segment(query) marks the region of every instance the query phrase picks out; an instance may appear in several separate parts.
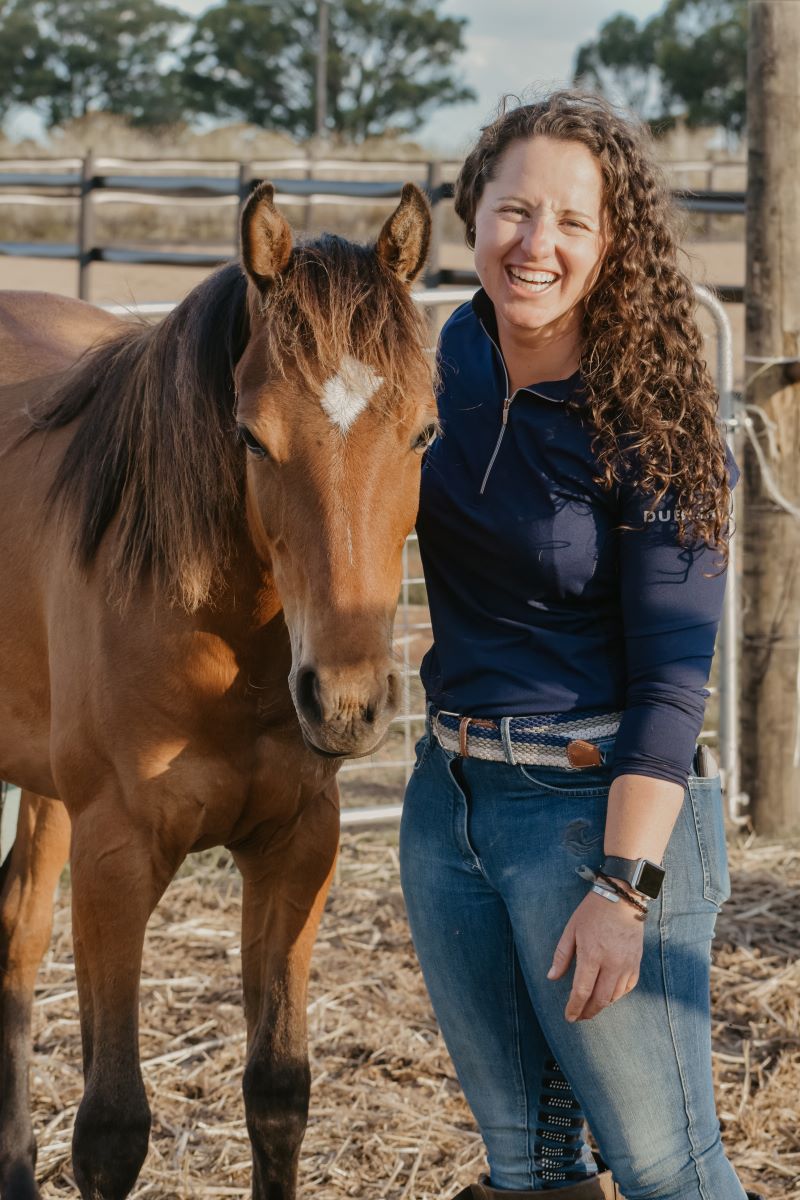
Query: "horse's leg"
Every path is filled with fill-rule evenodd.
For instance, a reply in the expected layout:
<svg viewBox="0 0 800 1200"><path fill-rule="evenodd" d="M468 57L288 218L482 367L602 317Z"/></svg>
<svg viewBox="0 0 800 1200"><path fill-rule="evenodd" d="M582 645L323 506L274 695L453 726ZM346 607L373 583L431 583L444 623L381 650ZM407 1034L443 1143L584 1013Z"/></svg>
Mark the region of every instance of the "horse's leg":
<svg viewBox="0 0 800 1200"><path fill-rule="evenodd" d="M339 832L338 795L335 781L324 792L308 802L290 834L282 833L267 842L257 835L244 845L237 845L233 854L244 879L243 907L242 966L248 1045L243 1087L247 1123L253 1154L253 1200L294 1200L300 1148L307 1121L310 1080L308 1059L306 1007L310 954L334 868Z"/></svg>
<svg viewBox="0 0 800 1200"><path fill-rule="evenodd" d="M74 945L81 1015L85 1086L73 1133L73 1169L83 1200L122 1200L133 1187L147 1152L150 1128L150 1113L139 1065L138 1032L138 1000L142 951L147 921L186 851L168 847L145 822L133 820L123 805L104 795L73 817L71 865Z"/></svg>
<svg viewBox="0 0 800 1200"><path fill-rule="evenodd" d="M30 1117L28 1071L32 1001L36 973L50 940L54 890L69 853L70 819L61 802L22 792L16 839L4 868L0 905L0 1194L4 1200L31 1200L38 1195L34 1180L36 1149Z"/></svg>

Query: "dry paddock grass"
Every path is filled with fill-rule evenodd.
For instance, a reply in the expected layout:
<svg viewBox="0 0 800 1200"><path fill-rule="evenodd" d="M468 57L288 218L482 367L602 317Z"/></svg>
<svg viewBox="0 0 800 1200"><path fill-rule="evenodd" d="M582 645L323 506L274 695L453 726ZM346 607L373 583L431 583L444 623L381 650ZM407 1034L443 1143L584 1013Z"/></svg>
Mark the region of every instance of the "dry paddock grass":
<svg viewBox="0 0 800 1200"><path fill-rule="evenodd" d="M309 1009L313 1084L310 1121L301 1163L301 1194L325 1200L447 1200L483 1166L482 1147L438 1034L414 959L399 886L395 830L345 832L339 874L328 903L314 957ZM135 1196L164 1199L249 1196L249 1154L240 1091L244 1047L239 988L239 882L222 851L190 860L170 889L151 922L143 971L141 1044L145 1079L154 1110L152 1145ZM734 894L719 918L712 979L717 1096L725 1146L745 1185L762 1190L769 1199L800 1198L800 1020L798 942L800 843L776 845L751 839L729 847ZM81 1087L79 1036L69 920L69 888L63 884L58 897L54 939L37 986L33 1095L40 1146L39 1169L46 1197L75 1196L68 1145Z"/></svg>

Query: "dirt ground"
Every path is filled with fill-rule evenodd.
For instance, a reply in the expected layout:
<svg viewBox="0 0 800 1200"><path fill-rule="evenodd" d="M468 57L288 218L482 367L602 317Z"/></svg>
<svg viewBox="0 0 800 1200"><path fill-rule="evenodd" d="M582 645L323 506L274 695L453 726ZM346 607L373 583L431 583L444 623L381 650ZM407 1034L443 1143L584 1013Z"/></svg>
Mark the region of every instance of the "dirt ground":
<svg viewBox="0 0 800 1200"><path fill-rule="evenodd" d="M325 912L314 956L308 1009L312 1087L310 1120L302 1154L300 1195L326 1200L449 1200L484 1168L483 1146L436 1027L411 944L399 885L396 830L345 832L339 872ZM141 1041L144 1078L154 1113L151 1147L134 1197L170 1200L249 1195L249 1151L240 1092L244 1053L244 1029L240 998L239 878L225 852L209 852L190 861L168 891L150 924L142 976ZM712 965L713 1061L717 1106L725 1149L744 1185L774 1200L800 1200L800 967L796 919L800 897L800 846L739 839L729 849L733 891L719 918ZM37 986L31 1080L44 1200L76 1196L70 1168L70 1134L81 1092L80 1041L69 920L69 886L65 881L58 895L54 939Z"/></svg>

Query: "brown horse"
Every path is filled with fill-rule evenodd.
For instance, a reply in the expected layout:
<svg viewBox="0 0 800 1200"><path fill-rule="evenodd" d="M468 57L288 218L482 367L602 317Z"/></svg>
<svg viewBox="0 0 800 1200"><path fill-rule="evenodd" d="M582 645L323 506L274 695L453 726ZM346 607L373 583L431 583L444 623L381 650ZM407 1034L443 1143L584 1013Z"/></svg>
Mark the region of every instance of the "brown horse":
<svg viewBox="0 0 800 1200"><path fill-rule="evenodd" d="M53 885L70 854L74 937L86 1086L72 1138L74 1173L83 1198L121 1200L133 1187L146 1153L151 1118L139 1066L137 1034L140 963L147 919L187 853L220 844L229 846L243 877L242 971L248 1042L243 1091L253 1154L253 1195L261 1200L293 1198L309 1093L305 1003L310 953L339 844L336 771L344 756L369 754L380 742L398 705L399 679L390 648L404 543L417 511L421 450L435 431L435 403L422 323L408 287L423 265L431 227L425 197L410 184L371 248L328 236L297 247L266 183L251 195L242 216L242 260L208 278L157 328L120 322L81 302L21 293L0 301L0 615L0 776L25 788L13 853L3 869L0 917L0 1192L5 1200L35 1198L35 1146L28 1108L28 1046L34 977L49 937Z"/></svg>

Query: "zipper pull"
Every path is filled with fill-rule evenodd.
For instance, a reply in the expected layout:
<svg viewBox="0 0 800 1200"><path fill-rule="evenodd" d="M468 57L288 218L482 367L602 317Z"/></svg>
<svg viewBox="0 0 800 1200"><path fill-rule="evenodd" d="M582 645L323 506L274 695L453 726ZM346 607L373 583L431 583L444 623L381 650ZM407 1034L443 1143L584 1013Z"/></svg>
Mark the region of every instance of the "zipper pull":
<svg viewBox="0 0 800 1200"><path fill-rule="evenodd" d="M509 408L513 398L512 396L507 396L504 400L503 405L500 432L494 450L488 465L481 485L479 494L483 494L492 468L500 448L506 428Z"/></svg>

